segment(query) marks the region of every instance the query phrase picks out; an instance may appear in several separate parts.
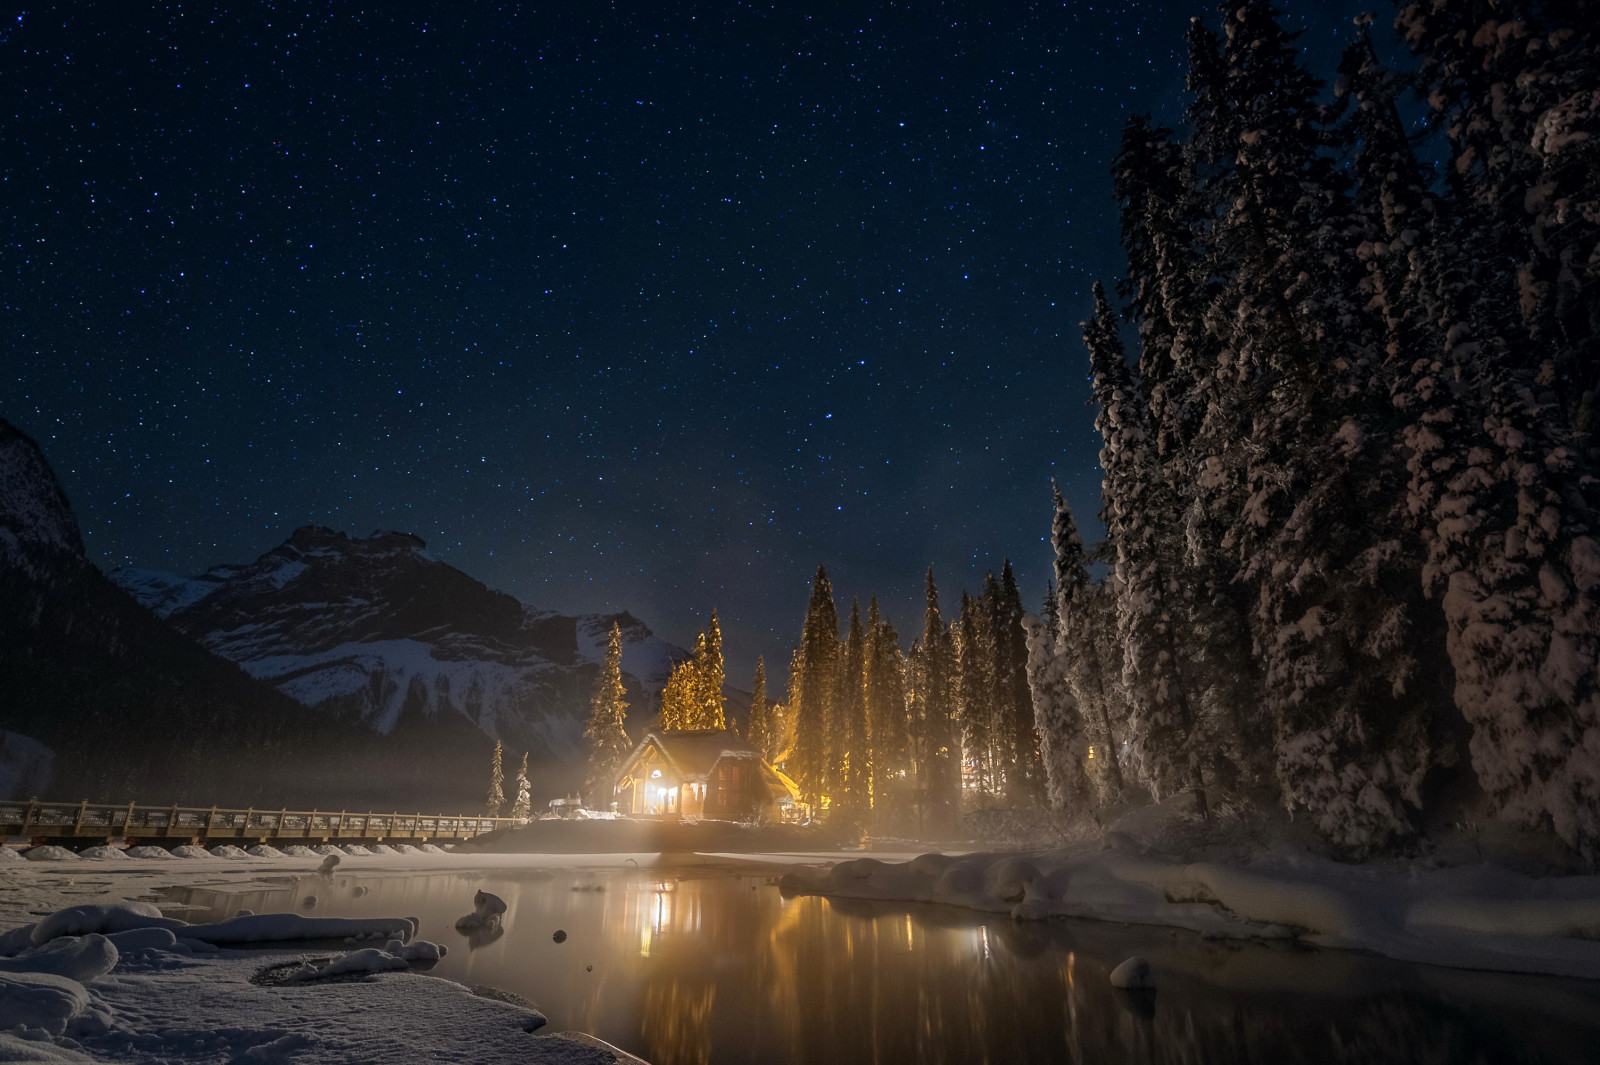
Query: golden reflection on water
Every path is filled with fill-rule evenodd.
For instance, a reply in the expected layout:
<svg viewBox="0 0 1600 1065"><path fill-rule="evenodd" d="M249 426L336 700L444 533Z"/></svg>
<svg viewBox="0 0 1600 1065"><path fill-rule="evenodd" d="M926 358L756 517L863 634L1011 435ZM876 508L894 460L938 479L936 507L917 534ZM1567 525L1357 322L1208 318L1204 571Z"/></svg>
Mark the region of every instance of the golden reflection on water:
<svg viewBox="0 0 1600 1065"><path fill-rule="evenodd" d="M422 935L452 947L436 974L470 984L487 984L524 995L548 1014L551 1030L587 1030L658 1065L853 1065L1060 1062L1192 1063L1198 1065L1403 1062L1588 1061L1600 1023L1600 991L1589 985L1532 983L1412 967L1349 954L1305 952L1199 939L1167 931L1086 922L1031 924L936 907L898 907L813 897L781 898L767 877L723 873L700 878L567 871L514 874L318 880L306 878L287 890L218 897L219 917L240 906L343 916L408 913L422 918ZM479 886L505 897L510 909L505 937L474 951L452 929ZM1109 970L1131 952L1146 955L1163 977L1157 995L1134 996L1109 987ZM1482 1016L1505 1008L1520 987L1524 1006L1567 1011L1559 1023L1528 1024L1511 1035ZM1440 1004L1440 987L1450 988L1491 1009ZM1555 1054L1530 1053L1529 1042L1556 1045Z"/></svg>

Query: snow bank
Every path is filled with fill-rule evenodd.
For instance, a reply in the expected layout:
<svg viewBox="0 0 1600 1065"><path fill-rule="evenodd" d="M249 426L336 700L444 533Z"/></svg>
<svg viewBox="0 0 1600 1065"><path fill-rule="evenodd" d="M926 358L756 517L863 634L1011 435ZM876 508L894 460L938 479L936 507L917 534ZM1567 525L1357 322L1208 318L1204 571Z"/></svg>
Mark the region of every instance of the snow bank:
<svg viewBox="0 0 1600 1065"><path fill-rule="evenodd" d="M31 848L24 853L23 857L30 861L71 860L77 860L78 855L62 847L54 845L45 845Z"/></svg>
<svg viewBox="0 0 1600 1065"><path fill-rule="evenodd" d="M25 860L23 856L19 851L12 847L0 845L0 862L12 862Z"/></svg>
<svg viewBox="0 0 1600 1065"><path fill-rule="evenodd" d="M61 977L81 983L87 983L111 971L118 962L119 950L105 935L92 934L59 938L42 945L25 950L14 957L0 958L0 973L43 973Z"/></svg>
<svg viewBox="0 0 1600 1065"><path fill-rule="evenodd" d="M285 853L267 844L257 844L250 846L247 850L248 855L261 858L281 858Z"/></svg>
<svg viewBox="0 0 1600 1065"><path fill-rule="evenodd" d="M79 857L87 859L120 859L123 855L123 850L107 845L99 845L87 848L80 853Z"/></svg>
<svg viewBox="0 0 1600 1065"><path fill-rule="evenodd" d="M1458 967L1594 978L1600 967L1600 877L1529 878L1494 867L1352 866L1299 854L1266 853L1239 864L1213 862L1185 863L1099 851L1064 850L1029 854L923 855L902 864L863 858L838 863L821 876L788 874L779 881L785 893L954 905L1028 921L1059 916L1184 927L1207 935L1240 938L1296 938L1317 946L1367 950L1402 960Z"/></svg>
<svg viewBox="0 0 1600 1065"><path fill-rule="evenodd" d="M237 860L250 857L244 850L234 845L222 844L210 848L209 853L212 857Z"/></svg>
<svg viewBox="0 0 1600 1065"><path fill-rule="evenodd" d="M146 903L71 906L30 925L0 934L8 957L0 958L0 1061L84 1062L134 1060L171 1065L225 1062L381 1061L398 1065L446 1060L491 1065L616 1065L637 1060L588 1037L533 1035L547 1021L537 1010L474 995L458 984L421 975L384 978L438 960L445 947L410 939L414 924L405 918L376 922L315 920L288 914L251 915L211 925L191 925L158 916ZM205 936L218 941L263 941L295 934L324 938L341 932L382 937L383 945L355 949L318 963L307 963L291 979L307 989L287 999L275 986L258 986L259 953L194 956ZM144 925L103 934L98 931L131 923ZM119 965L124 957L138 957L137 965Z"/></svg>
<svg viewBox="0 0 1600 1065"><path fill-rule="evenodd" d="M351 856L372 856L373 852L363 845L357 844L348 844L341 847L344 853Z"/></svg>
<svg viewBox="0 0 1600 1065"><path fill-rule="evenodd" d="M0 972L0 1030L21 1029L25 1034L32 1030L40 1030L51 1037L60 1038L65 1034L68 1024L85 1012L91 1003L88 991L82 984L68 978L46 973L22 972Z"/></svg>
<svg viewBox="0 0 1600 1065"><path fill-rule="evenodd" d="M125 852L126 857L145 859L168 860L175 857L168 849L154 845L139 845L128 848Z"/></svg>
<svg viewBox="0 0 1600 1065"><path fill-rule="evenodd" d="M172 849L171 856L178 858L208 858L213 856L206 850L198 845L186 844Z"/></svg>
<svg viewBox="0 0 1600 1065"><path fill-rule="evenodd" d="M315 857L319 856L317 852L305 845L295 844L282 849L282 854L291 857Z"/></svg>

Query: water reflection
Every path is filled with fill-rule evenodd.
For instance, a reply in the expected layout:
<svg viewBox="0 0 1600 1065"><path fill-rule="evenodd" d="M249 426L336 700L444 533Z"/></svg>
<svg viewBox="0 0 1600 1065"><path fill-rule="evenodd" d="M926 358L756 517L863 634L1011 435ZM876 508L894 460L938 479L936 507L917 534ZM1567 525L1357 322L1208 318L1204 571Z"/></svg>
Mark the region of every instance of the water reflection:
<svg viewBox="0 0 1600 1065"><path fill-rule="evenodd" d="M218 896L196 891L187 896L216 913L296 909L308 893L321 896L315 912L329 915L416 914L425 937L457 946L433 973L466 983L498 986L538 1002L556 1028L588 1030L659 1065L759 1062L829 1065L975 1062L1322 1063L1588 1062L1600 1033L1600 984L1421 968L1359 955L1201 939L1171 931L1083 922L1024 924L935 907L898 907L807 897L783 899L767 878L724 870L710 876L572 870L486 877L455 875L302 881L275 891ZM507 901L504 937L470 951L450 926L479 887ZM1133 952L1149 957L1160 979L1157 993L1134 996L1109 986L1109 969Z"/></svg>

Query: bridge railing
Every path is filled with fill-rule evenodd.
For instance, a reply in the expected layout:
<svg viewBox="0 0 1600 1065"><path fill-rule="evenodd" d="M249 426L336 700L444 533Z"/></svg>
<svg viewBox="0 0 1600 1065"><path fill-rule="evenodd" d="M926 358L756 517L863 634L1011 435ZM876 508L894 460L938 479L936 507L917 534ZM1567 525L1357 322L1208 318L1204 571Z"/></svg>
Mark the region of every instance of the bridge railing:
<svg viewBox="0 0 1600 1065"><path fill-rule="evenodd" d="M0 837L183 839L274 841L349 839L398 840L463 839L526 823L520 818L461 815L275 809L163 806L128 804L29 802L0 802Z"/></svg>

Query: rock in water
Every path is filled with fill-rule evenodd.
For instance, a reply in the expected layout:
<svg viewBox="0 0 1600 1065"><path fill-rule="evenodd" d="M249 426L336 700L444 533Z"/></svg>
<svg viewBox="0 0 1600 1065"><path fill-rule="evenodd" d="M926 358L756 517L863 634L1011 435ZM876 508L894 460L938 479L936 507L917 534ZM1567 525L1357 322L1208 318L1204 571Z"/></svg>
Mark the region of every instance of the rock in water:
<svg viewBox="0 0 1600 1065"><path fill-rule="evenodd" d="M553 933L552 938L553 942L560 944L565 942L567 938L567 934L563 929L558 929Z"/></svg>
<svg viewBox="0 0 1600 1065"><path fill-rule="evenodd" d="M323 861L316 870L317 875L326 877L330 876L341 860L339 855L335 854L330 854L325 857Z"/></svg>
<svg viewBox="0 0 1600 1065"><path fill-rule="evenodd" d="M1130 990L1149 990L1155 987L1149 962L1141 957L1135 956L1122 961L1112 972L1110 978L1112 985L1118 988Z"/></svg>

